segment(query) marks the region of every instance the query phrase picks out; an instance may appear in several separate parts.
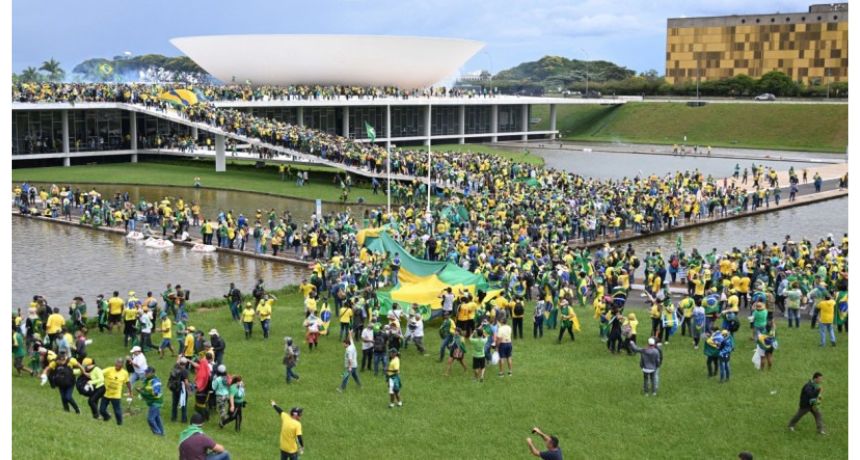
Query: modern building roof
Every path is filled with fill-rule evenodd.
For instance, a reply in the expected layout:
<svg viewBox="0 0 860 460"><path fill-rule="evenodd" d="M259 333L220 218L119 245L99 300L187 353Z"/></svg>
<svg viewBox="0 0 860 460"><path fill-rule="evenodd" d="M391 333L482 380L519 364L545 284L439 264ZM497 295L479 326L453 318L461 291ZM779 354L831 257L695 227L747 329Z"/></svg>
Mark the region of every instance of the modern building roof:
<svg viewBox="0 0 860 460"><path fill-rule="evenodd" d="M303 84L366 86L396 86L404 89L425 88L455 74L460 67L485 45L480 42L462 39L398 36L358 35L217 35L173 38L171 43L213 76L224 82L282 85Z"/></svg>

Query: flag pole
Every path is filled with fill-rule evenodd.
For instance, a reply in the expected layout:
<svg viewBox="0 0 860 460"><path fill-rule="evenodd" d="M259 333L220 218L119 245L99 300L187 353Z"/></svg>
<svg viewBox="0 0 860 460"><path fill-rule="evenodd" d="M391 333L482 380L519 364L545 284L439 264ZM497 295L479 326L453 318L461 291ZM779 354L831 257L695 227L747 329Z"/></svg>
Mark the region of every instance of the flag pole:
<svg viewBox="0 0 860 460"><path fill-rule="evenodd" d="M427 205L426 212L429 218L430 210L431 188L432 153L431 150L432 124L432 116L431 109L432 103L428 101L428 116L427 118L428 126L427 128L428 136L427 144L428 148L427 152L428 154L427 190L428 192L427 197Z"/></svg>
<svg viewBox="0 0 860 460"><path fill-rule="evenodd" d="M389 139L390 140L386 143L387 159L387 212L390 220L391 210L391 156L390 133L388 133Z"/></svg>

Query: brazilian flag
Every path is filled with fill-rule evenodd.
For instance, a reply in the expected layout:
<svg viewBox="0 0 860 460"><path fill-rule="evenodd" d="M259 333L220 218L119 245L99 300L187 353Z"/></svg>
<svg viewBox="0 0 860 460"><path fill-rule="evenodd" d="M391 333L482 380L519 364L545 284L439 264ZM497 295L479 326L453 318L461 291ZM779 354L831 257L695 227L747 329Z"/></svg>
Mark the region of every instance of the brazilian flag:
<svg viewBox="0 0 860 460"><path fill-rule="evenodd" d="M376 137L376 133L374 127L372 126L367 122L365 122L365 126L367 137L370 139L371 143L375 143Z"/></svg>

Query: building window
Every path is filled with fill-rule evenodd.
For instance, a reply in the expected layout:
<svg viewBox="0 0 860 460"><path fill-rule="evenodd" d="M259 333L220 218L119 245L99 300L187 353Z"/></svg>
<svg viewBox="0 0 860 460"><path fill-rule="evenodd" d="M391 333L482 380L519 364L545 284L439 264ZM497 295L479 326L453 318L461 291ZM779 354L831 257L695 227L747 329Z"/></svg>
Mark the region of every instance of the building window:
<svg viewBox="0 0 860 460"><path fill-rule="evenodd" d="M820 17L819 15L817 18L818 21L821 21L822 19L821 15Z"/></svg>
<svg viewBox="0 0 860 460"><path fill-rule="evenodd" d="M756 23L760 23L760 19L758 17L756 20Z"/></svg>
<svg viewBox="0 0 860 460"><path fill-rule="evenodd" d="M786 22L790 22L790 17L786 17Z"/></svg>
<svg viewBox="0 0 860 460"><path fill-rule="evenodd" d="M745 18L744 20L743 18L741 21L742 24L745 24L746 22Z"/></svg>
<svg viewBox="0 0 860 460"><path fill-rule="evenodd" d="M802 18L801 16L801 21L804 22L805 22L805 18L806 19L804 15Z"/></svg>
<svg viewBox="0 0 860 460"><path fill-rule="evenodd" d="M773 18L771 18L771 23L775 22L775 19Z"/></svg>

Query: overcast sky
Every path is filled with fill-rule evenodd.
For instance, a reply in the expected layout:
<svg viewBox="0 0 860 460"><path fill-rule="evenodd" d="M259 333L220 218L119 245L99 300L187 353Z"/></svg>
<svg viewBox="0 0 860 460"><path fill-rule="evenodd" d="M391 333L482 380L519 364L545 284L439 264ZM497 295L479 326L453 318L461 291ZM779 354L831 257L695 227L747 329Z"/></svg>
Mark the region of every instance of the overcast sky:
<svg viewBox="0 0 860 460"><path fill-rule="evenodd" d="M14 0L13 5L13 70L18 72L54 56L67 71L83 60L95 57L112 57L128 50L134 54L157 53L174 56L182 54L167 41L173 37L191 35L266 33L372 34L458 37L483 41L487 46L461 68L462 72L484 69L494 72L547 55L559 55L570 58L612 61L640 72L652 69L664 74L666 18L683 17L805 11L814 0L755 1L741 0L697 1L673 0L429 0L415 3L403 0L341 1L247 0L151 0L137 1L107 0Z"/></svg>

